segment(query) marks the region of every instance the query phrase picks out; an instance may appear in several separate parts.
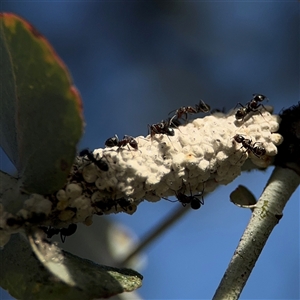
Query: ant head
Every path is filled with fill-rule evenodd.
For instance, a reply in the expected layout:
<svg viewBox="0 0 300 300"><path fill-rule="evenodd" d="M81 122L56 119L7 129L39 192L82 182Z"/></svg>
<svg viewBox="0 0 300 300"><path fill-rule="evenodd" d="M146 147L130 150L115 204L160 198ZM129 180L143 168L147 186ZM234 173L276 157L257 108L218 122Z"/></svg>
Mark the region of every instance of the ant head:
<svg viewBox="0 0 300 300"><path fill-rule="evenodd" d="M241 143L246 139L241 135L237 134L233 137L234 139L237 143Z"/></svg>

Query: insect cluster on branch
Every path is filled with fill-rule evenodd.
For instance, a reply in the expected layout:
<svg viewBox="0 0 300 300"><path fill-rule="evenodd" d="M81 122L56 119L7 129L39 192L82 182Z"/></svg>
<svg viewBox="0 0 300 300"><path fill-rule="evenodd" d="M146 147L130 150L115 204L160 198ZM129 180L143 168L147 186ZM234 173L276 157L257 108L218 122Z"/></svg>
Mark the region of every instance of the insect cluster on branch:
<svg viewBox="0 0 300 300"><path fill-rule="evenodd" d="M87 225L91 225L93 215L99 215L123 212L132 215L143 200L154 202L165 199L196 210L203 206L205 194L213 191L220 185L225 185L231 182L241 173L243 165L248 158L256 165L261 168L268 168L277 152L277 147L282 141L282 136L276 133L279 127L280 118L275 115L271 115L261 102L268 98L260 94L254 94L251 100L244 105L238 102L239 108L233 110L226 114L219 110L210 110L210 106L201 100L195 106L183 106L170 113L175 113L162 121L148 126L148 135L135 137L126 134L121 140L116 134L104 141L105 147L91 151L87 149L82 150L77 157L68 178L66 185L55 194L44 197L44 201L40 201L40 195L33 195L24 202L24 207L14 215L8 213L4 214L6 219L5 228L6 232L14 232L42 214L44 221L46 234L50 237L55 234L61 234L62 239L73 233L74 227L68 228L70 224L81 222ZM204 118L188 119L199 113L207 114ZM55 228L49 226L49 220L55 220ZM169 200L172 195L178 200Z"/></svg>

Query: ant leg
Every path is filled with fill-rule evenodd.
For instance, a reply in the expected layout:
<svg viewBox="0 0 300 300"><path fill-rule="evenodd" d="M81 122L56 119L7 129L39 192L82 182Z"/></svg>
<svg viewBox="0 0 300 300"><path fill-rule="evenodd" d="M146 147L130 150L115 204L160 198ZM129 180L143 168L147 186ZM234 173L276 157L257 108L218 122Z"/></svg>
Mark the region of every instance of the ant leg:
<svg viewBox="0 0 300 300"><path fill-rule="evenodd" d="M239 102L238 102L236 106L233 108L236 109L238 105L239 105L244 108L246 108L246 106L245 106Z"/></svg>
<svg viewBox="0 0 300 300"><path fill-rule="evenodd" d="M165 197L160 197L163 199L173 203L178 202L178 200L171 200Z"/></svg>

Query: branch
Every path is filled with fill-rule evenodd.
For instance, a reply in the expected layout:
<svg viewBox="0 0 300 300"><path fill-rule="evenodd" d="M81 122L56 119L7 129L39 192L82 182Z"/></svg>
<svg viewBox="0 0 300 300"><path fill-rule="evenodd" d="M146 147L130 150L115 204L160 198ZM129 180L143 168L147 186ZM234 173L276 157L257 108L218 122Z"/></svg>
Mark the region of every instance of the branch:
<svg viewBox="0 0 300 300"><path fill-rule="evenodd" d="M282 212L286 204L290 197L300 184L300 177L292 170L286 168L276 167L273 172L271 177L267 185L255 207L252 216L246 229L227 269L215 294L213 300L225 299L231 300L238 299L243 289L268 238L274 228L279 222L283 215Z"/></svg>
<svg viewBox="0 0 300 300"><path fill-rule="evenodd" d="M203 202L203 195L213 191L220 185L226 185L240 175L244 163L249 160L259 168L267 168L272 162L273 158L277 153L277 147L282 141L282 136L276 132L279 127L280 118L261 108L261 110L251 114L247 119L237 120L234 111L227 115L218 113L188 122L175 128L165 121L155 125L159 129L152 130L151 134L145 137L134 138L126 136L120 141L116 136L108 140L104 149L98 149L92 152L85 150L77 157L65 187L54 194L42 196L35 194L29 195L22 208L15 214L5 205L2 211L2 231L9 234L23 228L27 225L39 225L65 227L72 223L82 222L87 225L91 225L93 214L101 215L122 212L133 214L143 200L154 202L170 196L176 196L178 200L183 206L190 205L195 209L199 208ZM3 203L11 205L15 199L9 199ZM159 132L164 128L164 134ZM3 198L7 197L4 192Z"/></svg>
<svg viewBox="0 0 300 300"><path fill-rule="evenodd" d="M161 235L170 227L182 217L190 210L179 207L171 212L170 214L153 228L143 237L141 238L141 242L121 261L117 264L121 266L126 266L131 259L135 256L143 251L147 246Z"/></svg>

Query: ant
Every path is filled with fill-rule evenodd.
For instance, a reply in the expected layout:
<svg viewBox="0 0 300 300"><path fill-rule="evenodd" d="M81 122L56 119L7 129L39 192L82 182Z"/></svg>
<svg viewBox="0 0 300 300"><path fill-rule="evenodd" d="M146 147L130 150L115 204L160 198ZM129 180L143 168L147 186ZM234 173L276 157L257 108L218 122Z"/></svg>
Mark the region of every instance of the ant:
<svg viewBox="0 0 300 300"><path fill-rule="evenodd" d="M233 138L237 143L241 143L242 145L246 150L246 151L250 151L256 156L260 158L262 156L266 154L266 151L264 147L262 146L256 146L257 143L252 144L252 140L244 138L242 135L236 134Z"/></svg>
<svg viewBox="0 0 300 300"><path fill-rule="evenodd" d="M136 210L135 206L131 204L133 203L128 199L124 197L122 198L117 199L114 201L118 202L114 205L118 204L123 210L127 212L127 211L131 212L135 210Z"/></svg>
<svg viewBox="0 0 300 300"><path fill-rule="evenodd" d="M113 136L115 137L112 137L106 140L105 145L107 147L112 147L117 146L120 148L125 146L128 144L133 148L136 150L138 150L138 144L136 140L131 136L125 135L124 136L122 140L119 140L118 136L116 135Z"/></svg>
<svg viewBox="0 0 300 300"><path fill-rule="evenodd" d="M204 205L203 194L204 193L202 193L198 195L192 195L192 192L190 196L188 196L183 193L180 192L176 194L176 196L179 202L180 202L185 208L186 204L190 204L192 209L198 209L202 206L200 205ZM197 196L201 196L202 197L201 201L198 197L197 199Z"/></svg>
<svg viewBox="0 0 300 300"><path fill-rule="evenodd" d="M81 157L87 156L88 159L97 166L100 170L104 171L108 171L109 169L108 164L104 161L103 160L104 156L98 160L97 159L99 156L99 154L96 155L97 158L95 158L95 157L91 151L87 148L83 150L79 153L80 158Z"/></svg>
<svg viewBox="0 0 300 300"><path fill-rule="evenodd" d="M105 202L104 200L100 201L96 201L91 205L98 208L102 211L97 214L103 214L101 213L109 211L114 205L116 212L117 210L117 205L119 205L123 210L124 211L134 211L134 207L132 205L131 201L124 197L117 199L107 199Z"/></svg>
<svg viewBox="0 0 300 300"><path fill-rule="evenodd" d="M170 127L173 128L177 128L183 124L177 119L174 119L168 118L167 121L168 122L170 123Z"/></svg>
<svg viewBox="0 0 300 300"><path fill-rule="evenodd" d="M173 128L171 128L172 120L173 119L170 119L167 121L162 120L160 123L150 125L148 124L149 131L152 138L155 134L165 134L169 136L174 136L175 134L175 132Z"/></svg>
<svg viewBox="0 0 300 300"><path fill-rule="evenodd" d="M206 104L203 100L200 100L198 105L197 103L195 106L196 107L188 106L184 106L179 108L179 109L171 111L169 114L175 111L175 115L171 118L171 122L176 116L176 119L183 119L183 117L183 116L185 117L184 119L187 120L188 113L189 114L196 114L202 112L206 113L206 112L210 111L210 106Z"/></svg>
<svg viewBox="0 0 300 300"><path fill-rule="evenodd" d="M113 206L114 204L110 202L99 201L94 201L96 202L92 203L92 206L97 208L101 210L101 212L98 212L95 214L99 215L103 215L103 212L109 211Z"/></svg>
<svg viewBox="0 0 300 300"><path fill-rule="evenodd" d="M196 195L192 195L191 187L190 190L190 196L188 196L181 192L177 192L176 195L177 199L185 208L186 204L190 204L192 209L198 209L202 206L200 205L204 205L203 192L204 194L204 186L203 184L203 189L201 193L201 194ZM202 199L201 200L197 197L200 196L201 196Z"/></svg>
<svg viewBox="0 0 300 300"><path fill-rule="evenodd" d="M256 112L260 106L261 106L265 107L260 102L265 101L263 100L268 99L267 97L261 94L253 94L253 98L247 103L246 102L246 106L244 106L240 103L237 104L241 106L242 107L238 109L235 115L236 119L239 120L243 121L246 116L251 112Z"/></svg>
<svg viewBox="0 0 300 300"><path fill-rule="evenodd" d="M186 207L187 204L190 204L192 209L198 209L202 206L200 205L204 205L203 192L200 194L196 195L192 195L192 191L190 196L185 195L184 193L178 192L177 191L176 196L178 200L171 200L167 198L163 197L162 198L170 202L177 202L177 201L181 202L182 206L185 207ZM202 197L201 201L199 198L196 197L200 196Z"/></svg>
<svg viewBox="0 0 300 300"><path fill-rule="evenodd" d="M67 236L69 236L75 233L77 229L77 224L71 224L66 228L62 228L60 229L52 227L41 227L42 230L47 234L47 238L52 238L54 235L59 234L60 234L61 241L64 243Z"/></svg>

